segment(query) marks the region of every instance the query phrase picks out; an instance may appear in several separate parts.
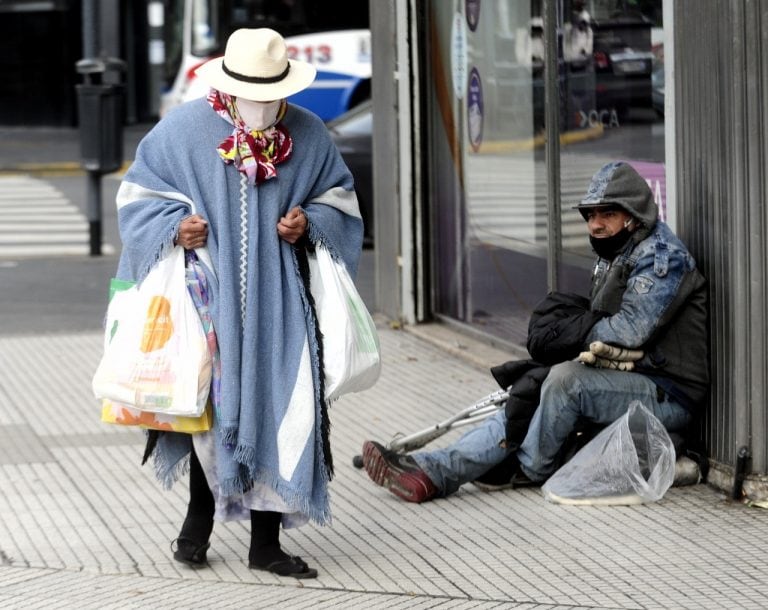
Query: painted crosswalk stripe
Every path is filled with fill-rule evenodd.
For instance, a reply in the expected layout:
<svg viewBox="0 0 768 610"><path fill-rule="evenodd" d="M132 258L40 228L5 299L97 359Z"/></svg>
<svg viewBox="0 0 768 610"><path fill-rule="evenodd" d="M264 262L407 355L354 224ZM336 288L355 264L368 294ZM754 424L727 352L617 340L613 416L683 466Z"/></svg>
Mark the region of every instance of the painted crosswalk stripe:
<svg viewBox="0 0 768 610"><path fill-rule="evenodd" d="M89 224L87 219L71 201L52 185L39 179L27 176L0 177L0 258L25 258L90 254L90 243ZM111 244L102 244L102 254L111 254L116 251Z"/></svg>

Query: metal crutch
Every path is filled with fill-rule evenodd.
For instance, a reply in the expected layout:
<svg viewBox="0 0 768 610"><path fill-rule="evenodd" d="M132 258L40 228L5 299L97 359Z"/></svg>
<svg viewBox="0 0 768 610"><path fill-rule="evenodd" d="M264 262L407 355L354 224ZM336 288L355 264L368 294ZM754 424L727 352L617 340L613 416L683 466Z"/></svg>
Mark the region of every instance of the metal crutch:
<svg viewBox="0 0 768 610"><path fill-rule="evenodd" d="M406 453L420 448L445 434L455 428L472 424L481 421L494 413L505 403L509 396L509 389L500 389L488 395L479 401L463 409L454 415L434 425L409 435L396 435L387 445L388 449L402 453ZM355 455L353 459L353 465L357 468L363 468L362 455Z"/></svg>

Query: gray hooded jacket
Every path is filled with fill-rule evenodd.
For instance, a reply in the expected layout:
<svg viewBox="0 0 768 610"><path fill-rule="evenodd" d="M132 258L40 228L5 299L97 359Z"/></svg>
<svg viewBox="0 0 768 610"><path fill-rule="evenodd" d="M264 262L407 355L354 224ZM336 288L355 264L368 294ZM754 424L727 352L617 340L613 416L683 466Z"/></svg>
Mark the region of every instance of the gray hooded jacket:
<svg viewBox="0 0 768 610"><path fill-rule="evenodd" d="M587 337L587 343L597 340L613 345L644 350L645 356L637 364L637 371L649 377L680 404L693 411L702 406L709 384L709 363L706 283L687 248L665 223L658 219L658 209L646 181L628 163L616 162L602 167L594 176L586 196L580 206L616 205L628 212L640 223L621 252L611 261L599 257L594 268L590 297L592 310L611 314L596 323Z"/></svg>

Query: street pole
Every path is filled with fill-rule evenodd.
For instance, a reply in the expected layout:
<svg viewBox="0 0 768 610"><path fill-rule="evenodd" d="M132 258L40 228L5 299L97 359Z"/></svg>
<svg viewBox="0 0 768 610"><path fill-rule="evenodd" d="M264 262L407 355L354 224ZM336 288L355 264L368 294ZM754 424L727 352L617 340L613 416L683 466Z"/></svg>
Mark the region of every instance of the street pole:
<svg viewBox="0 0 768 610"><path fill-rule="evenodd" d="M149 27L148 35L149 39L148 53L149 63L149 83L150 111L153 116L157 116L160 111L160 101L165 60L165 46L163 33L165 17L163 2L158 0L150 0L147 5L147 16Z"/></svg>
<svg viewBox="0 0 768 610"><path fill-rule="evenodd" d="M87 214L89 229L89 252L91 256L100 256L102 253L102 184L100 171L87 171Z"/></svg>
<svg viewBox="0 0 768 610"><path fill-rule="evenodd" d="M123 116L122 103L122 84L104 83L104 74L109 71L120 72L125 70L125 62L117 58L107 57L101 46L100 32L101 24L99 0L83 0L82 11L83 49L85 57L76 63L77 71L84 76L84 83L76 85L81 149L81 164L87 173L87 210L89 229L89 250L91 256L100 256L102 252L102 174L118 170L122 163L123 146L122 129Z"/></svg>
<svg viewBox="0 0 768 610"><path fill-rule="evenodd" d="M102 190L101 175L98 170L87 169L87 214L89 229L89 251L91 256L100 256L102 252ZM100 31L99 4L98 0L83 0L82 11L83 51L85 61L95 59L100 52ZM87 82L92 82L89 78Z"/></svg>
<svg viewBox="0 0 768 610"><path fill-rule="evenodd" d="M546 0L543 4L543 14L545 53L545 98L546 158L549 177L547 199L549 232L547 265L548 287L550 292L559 290L560 285L561 245L562 241L561 228L560 155L560 119L559 74L560 45L558 41L560 22L556 4Z"/></svg>

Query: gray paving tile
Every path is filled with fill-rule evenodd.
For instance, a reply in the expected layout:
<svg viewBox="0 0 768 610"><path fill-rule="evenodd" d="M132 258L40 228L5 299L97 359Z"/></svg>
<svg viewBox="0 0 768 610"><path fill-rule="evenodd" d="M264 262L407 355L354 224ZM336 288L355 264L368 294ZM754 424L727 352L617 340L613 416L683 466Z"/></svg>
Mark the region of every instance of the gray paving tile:
<svg viewBox="0 0 768 610"><path fill-rule="evenodd" d="M336 476L331 484L332 528L307 527L284 532L285 546L320 568L320 578L310 582L292 582L246 568L248 531L244 523L217 524L213 534L209 569L194 571L172 562L168 542L175 537L185 509L186 487L183 481L166 491L155 481L151 466L139 466L144 434L129 428L101 424L89 381L100 355L101 340L97 333L0 337L0 550L0 608L71 608L242 607L239 600L258 598L266 607L305 608L587 608L610 609L694 608L765 608L768 572L763 556L768 544L767 512L732 503L705 485L671 489L660 503L631 507L567 507L546 503L537 489L485 493L469 484L453 497L416 506L402 502L374 484L351 463L367 437L384 441L430 426L497 389L489 373L409 333L381 327L383 374L377 386L363 393L344 397L330 408ZM431 446L445 445L462 432L454 429ZM39 394L56 397L41 403Z"/></svg>

